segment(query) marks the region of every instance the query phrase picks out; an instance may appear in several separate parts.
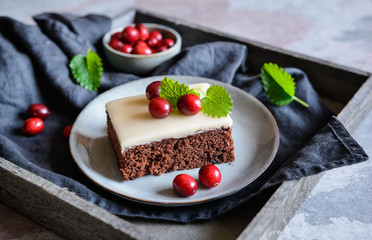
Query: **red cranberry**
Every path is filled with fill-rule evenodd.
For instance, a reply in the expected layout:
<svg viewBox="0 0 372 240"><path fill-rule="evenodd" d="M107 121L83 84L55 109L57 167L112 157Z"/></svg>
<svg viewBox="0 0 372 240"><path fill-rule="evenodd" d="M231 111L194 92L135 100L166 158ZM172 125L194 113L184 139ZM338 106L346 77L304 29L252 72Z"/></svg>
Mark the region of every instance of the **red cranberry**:
<svg viewBox="0 0 372 240"><path fill-rule="evenodd" d="M67 139L69 139L70 134L72 126L70 125L69 125L65 127L63 131L64 137Z"/></svg>
<svg viewBox="0 0 372 240"><path fill-rule="evenodd" d="M124 44L121 48L120 50L121 52L129 54L132 53L133 49L133 46L129 44Z"/></svg>
<svg viewBox="0 0 372 240"><path fill-rule="evenodd" d="M137 30L138 29L140 37L139 36L139 40L146 41L149 37L150 34L148 28L144 25L140 23L137 23L136 26Z"/></svg>
<svg viewBox="0 0 372 240"><path fill-rule="evenodd" d="M208 188L212 188L217 186L220 184L221 180L221 174L219 170L216 166L212 164L208 164L200 169L199 172L199 180L202 185Z"/></svg>
<svg viewBox="0 0 372 240"><path fill-rule="evenodd" d="M193 94L187 94L180 97L177 102L177 107L180 112L185 115L190 116L194 115L200 112L202 105L202 103L199 97Z"/></svg>
<svg viewBox="0 0 372 240"><path fill-rule="evenodd" d="M147 42L150 47L155 47L159 45L160 41L155 37L150 37Z"/></svg>
<svg viewBox="0 0 372 240"><path fill-rule="evenodd" d="M175 43L173 39L167 38L163 40L162 45L166 46L168 48L172 47L174 44Z"/></svg>
<svg viewBox="0 0 372 240"><path fill-rule="evenodd" d="M148 106L148 109L151 115L155 118L156 118L160 119L165 118L169 115L171 111L171 107L168 101L160 97L156 97L152 99L151 99Z"/></svg>
<svg viewBox="0 0 372 240"><path fill-rule="evenodd" d="M152 37L157 38L160 42L163 38L162 35L159 31L155 30L151 32L150 35L150 39Z"/></svg>
<svg viewBox="0 0 372 240"><path fill-rule="evenodd" d="M151 48L152 54L159 52L158 51L158 49L156 48Z"/></svg>
<svg viewBox="0 0 372 240"><path fill-rule="evenodd" d="M161 81L155 81L151 83L146 87L146 97L150 100L156 97L159 97L159 88L161 84Z"/></svg>
<svg viewBox="0 0 372 240"><path fill-rule="evenodd" d="M116 39L121 40L122 38L122 32L118 32L114 33L111 37L111 39Z"/></svg>
<svg viewBox="0 0 372 240"><path fill-rule="evenodd" d="M176 176L173 181L173 189L179 194L186 197L191 196L195 194L197 190L197 183L194 178L193 179L190 175L184 174L180 174Z"/></svg>
<svg viewBox="0 0 372 240"><path fill-rule="evenodd" d="M135 46L134 49L134 53L136 54L140 54L147 55L152 54L152 50L151 49L146 43L142 41L138 41Z"/></svg>
<svg viewBox="0 0 372 240"><path fill-rule="evenodd" d="M30 117L36 117L40 118L44 120L48 118L50 114L50 112L48 108L44 105L43 104L35 103L30 105L27 112Z"/></svg>
<svg viewBox="0 0 372 240"><path fill-rule="evenodd" d="M157 49L157 52L162 52L168 50L168 47L167 47L163 45L161 47L160 45Z"/></svg>
<svg viewBox="0 0 372 240"><path fill-rule="evenodd" d="M134 27L130 26L128 26L123 30L122 35L123 41L126 43L133 43L137 41L139 39L140 35L139 31Z"/></svg>
<svg viewBox="0 0 372 240"><path fill-rule="evenodd" d="M22 127L23 132L27 134L28 135L35 135L41 133L44 128L44 123L42 119L37 117L31 117L33 118L28 118L24 123Z"/></svg>
<svg viewBox="0 0 372 240"><path fill-rule="evenodd" d="M124 43L117 39L111 39L109 43L108 44L110 47L116 50L120 51L121 47L125 44Z"/></svg>

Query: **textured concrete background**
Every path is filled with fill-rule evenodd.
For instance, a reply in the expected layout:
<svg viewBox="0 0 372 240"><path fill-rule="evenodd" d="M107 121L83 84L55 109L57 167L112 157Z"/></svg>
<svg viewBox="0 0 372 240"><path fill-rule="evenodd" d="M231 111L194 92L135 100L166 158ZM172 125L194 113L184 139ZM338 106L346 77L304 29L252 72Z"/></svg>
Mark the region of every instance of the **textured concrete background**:
<svg viewBox="0 0 372 240"><path fill-rule="evenodd" d="M0 16L8 16L33 25L32 16L46 11L59 12L66 12L82 15L89 13L95 13L104 14L113 17L130 8L135 7L178 18L214 29L279 47L372 73L372 0L315 0L311 1L289 0L276 1L272 0L251 1L237 0L196 0L192 1L182 0L153 0L149 1L139 0L126 1L112 0L57 0L53 1L41 0L28 1L24 0L0 0ZM363 163L330 171L327 172L280 236L280 240L289 239L372 239L372 190L371 186L372 178L372 160ZM56 235L5 206L0 204L0 239L62 239ZM368 154L372 156L371 136L372 124L372 111L352 135L365 149Z"/></svg>

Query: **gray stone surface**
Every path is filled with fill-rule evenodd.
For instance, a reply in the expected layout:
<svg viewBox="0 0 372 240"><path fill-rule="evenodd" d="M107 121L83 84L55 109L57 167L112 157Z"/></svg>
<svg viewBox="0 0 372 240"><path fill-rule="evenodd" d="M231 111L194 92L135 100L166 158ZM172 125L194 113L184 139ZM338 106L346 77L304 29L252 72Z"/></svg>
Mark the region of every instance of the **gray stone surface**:
<svg viewBox="0 0 372 240"><path fill-rule="evenodd" d="M372 189L371 185L372 181L372 160L350 166L331 170L326 173L290 222L279 238L280 240L295 239L311 240L312 239L332 239L367 240L372 239ZM372 148L371 144L372 138L370 134L372 127L372 111L361 123L359 127L353 132L353 136L365 149L368 155L372 157Z"/></svg>
<svg viewBox="0 0 372 240"><path fill-rule="evenodd" d="M27 23L33 24L31 16L45 11L68 12L75 14L99 13L108 15L112 17L129 8L136 7L174 17L239 36L258 41L365 71L372 72L372 0L327 0L302 1L284 0L280 1L270 0L253 1L235 0L196 0L191 2L186 0L134 0L130 1L102 0L57 0L53 1L41 0L28 1L24 0L0 0L0 16L9 16ZM372 174L372 162L370 160L364 163L333 170L327 172L280 236L280 240L303 239L372 239L372 190L371 186ZM3 205L0 205L0 239L62 239ZM370 134L372 130L372 113L351 133L368 153L372 157L372 138ZM184 225L181 231L187 233L188 226ZM236 232L229 237L236 238ZM207 234L202 238L208 239Z"/></svg>

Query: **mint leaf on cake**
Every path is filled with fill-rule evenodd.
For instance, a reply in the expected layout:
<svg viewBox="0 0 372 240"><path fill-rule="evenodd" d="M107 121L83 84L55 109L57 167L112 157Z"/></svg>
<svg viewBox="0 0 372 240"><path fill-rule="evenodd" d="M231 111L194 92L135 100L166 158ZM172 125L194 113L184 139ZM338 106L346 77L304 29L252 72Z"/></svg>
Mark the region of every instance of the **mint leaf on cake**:
<svg viewBox="0 0 372 240"><path fill-rule="evenodd" d="M177 80L176 82L172 79L167 78L169 77L165 77L161 82L159 94L159 96L167 100L170 104L172 108L176 108L177 106L177 102L180 97L187 94L192 94L196 95L200 98L200 94L194 90L189 88L190 87L184 84L180 84Z"/></svg>
<svg viewBox="0 0 372 240"><path fill-rule="evenodd" d="M98 87L100 86L101 78L103 72L103 68L102 61L98 54L88 49L86 57L80 54L75 55L70 62L69 66L73 76L76 81L83 87L90 91L97 91Z"/></svg>
<svg viewBox="0 0 372 240"><path fill-rule="evenodd" d="M221 86L213 85L208 88L205 93L199 88L192 88L182 83L181 85L177 80L176 82L172 79L165 77L161 82L159 90L159 97L163 98L169 102L172 108L177 108L177 103L181 97L192 94L198 97L203 96L201 99L202 106L200 111L209 116L218 118L226 116L231 113L233 107L233 103L231 97L228 93L226 89Z"/></svg>
<svg viewBox="0 0 372 240"><path fill-rule="evenodd" d="M207 115L209 116L221 118L219 117L225 117L230 113L231 113L233 107L233 103L231 97L228 93L227 90L220 86L216 85L211 85L213 86L209 87L206 93L206 96L201 99L202 103L202 106L201 111Z"/></svg>
<svg viewBox="0 0 372 240"><path fill-rule="evenodd" d="M294 100L306 107L310 106L305 102L295 96L295 85L294 78L288 73L276 64L272 63L265 63L261 70L261 77L263 85L267 95L271 101L275 104L279 106L283 106L289 104Z"/></svg>

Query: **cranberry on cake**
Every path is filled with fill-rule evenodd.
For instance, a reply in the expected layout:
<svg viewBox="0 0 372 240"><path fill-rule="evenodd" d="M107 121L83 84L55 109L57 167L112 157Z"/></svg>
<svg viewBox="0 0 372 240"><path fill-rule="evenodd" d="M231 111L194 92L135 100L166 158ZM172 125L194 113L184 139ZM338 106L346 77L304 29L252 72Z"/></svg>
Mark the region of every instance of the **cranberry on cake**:
<svg viewBox="0 0 372 240"><path fill-rule="evenodd" d="M235 161L234 150L234 142L232 136L232 128L233 122L231 118L228 114L222 117L213 117L201 112L191 116L184 115L176 108L172 108L170 113L167 117L160 119L155 118L150 114L148 109L149 101L145 94L136 96L123 98L106 103L107 123L107 132L118 162L119 168L122 173L124 180L132 180L149 174L156 175L173 171L197 168L202 167L210 163L214 164L225 163ZM206 83L195 84L189 85L190 89L197 89L200 93L201 98L205 96L210 85Z"/></svg>

